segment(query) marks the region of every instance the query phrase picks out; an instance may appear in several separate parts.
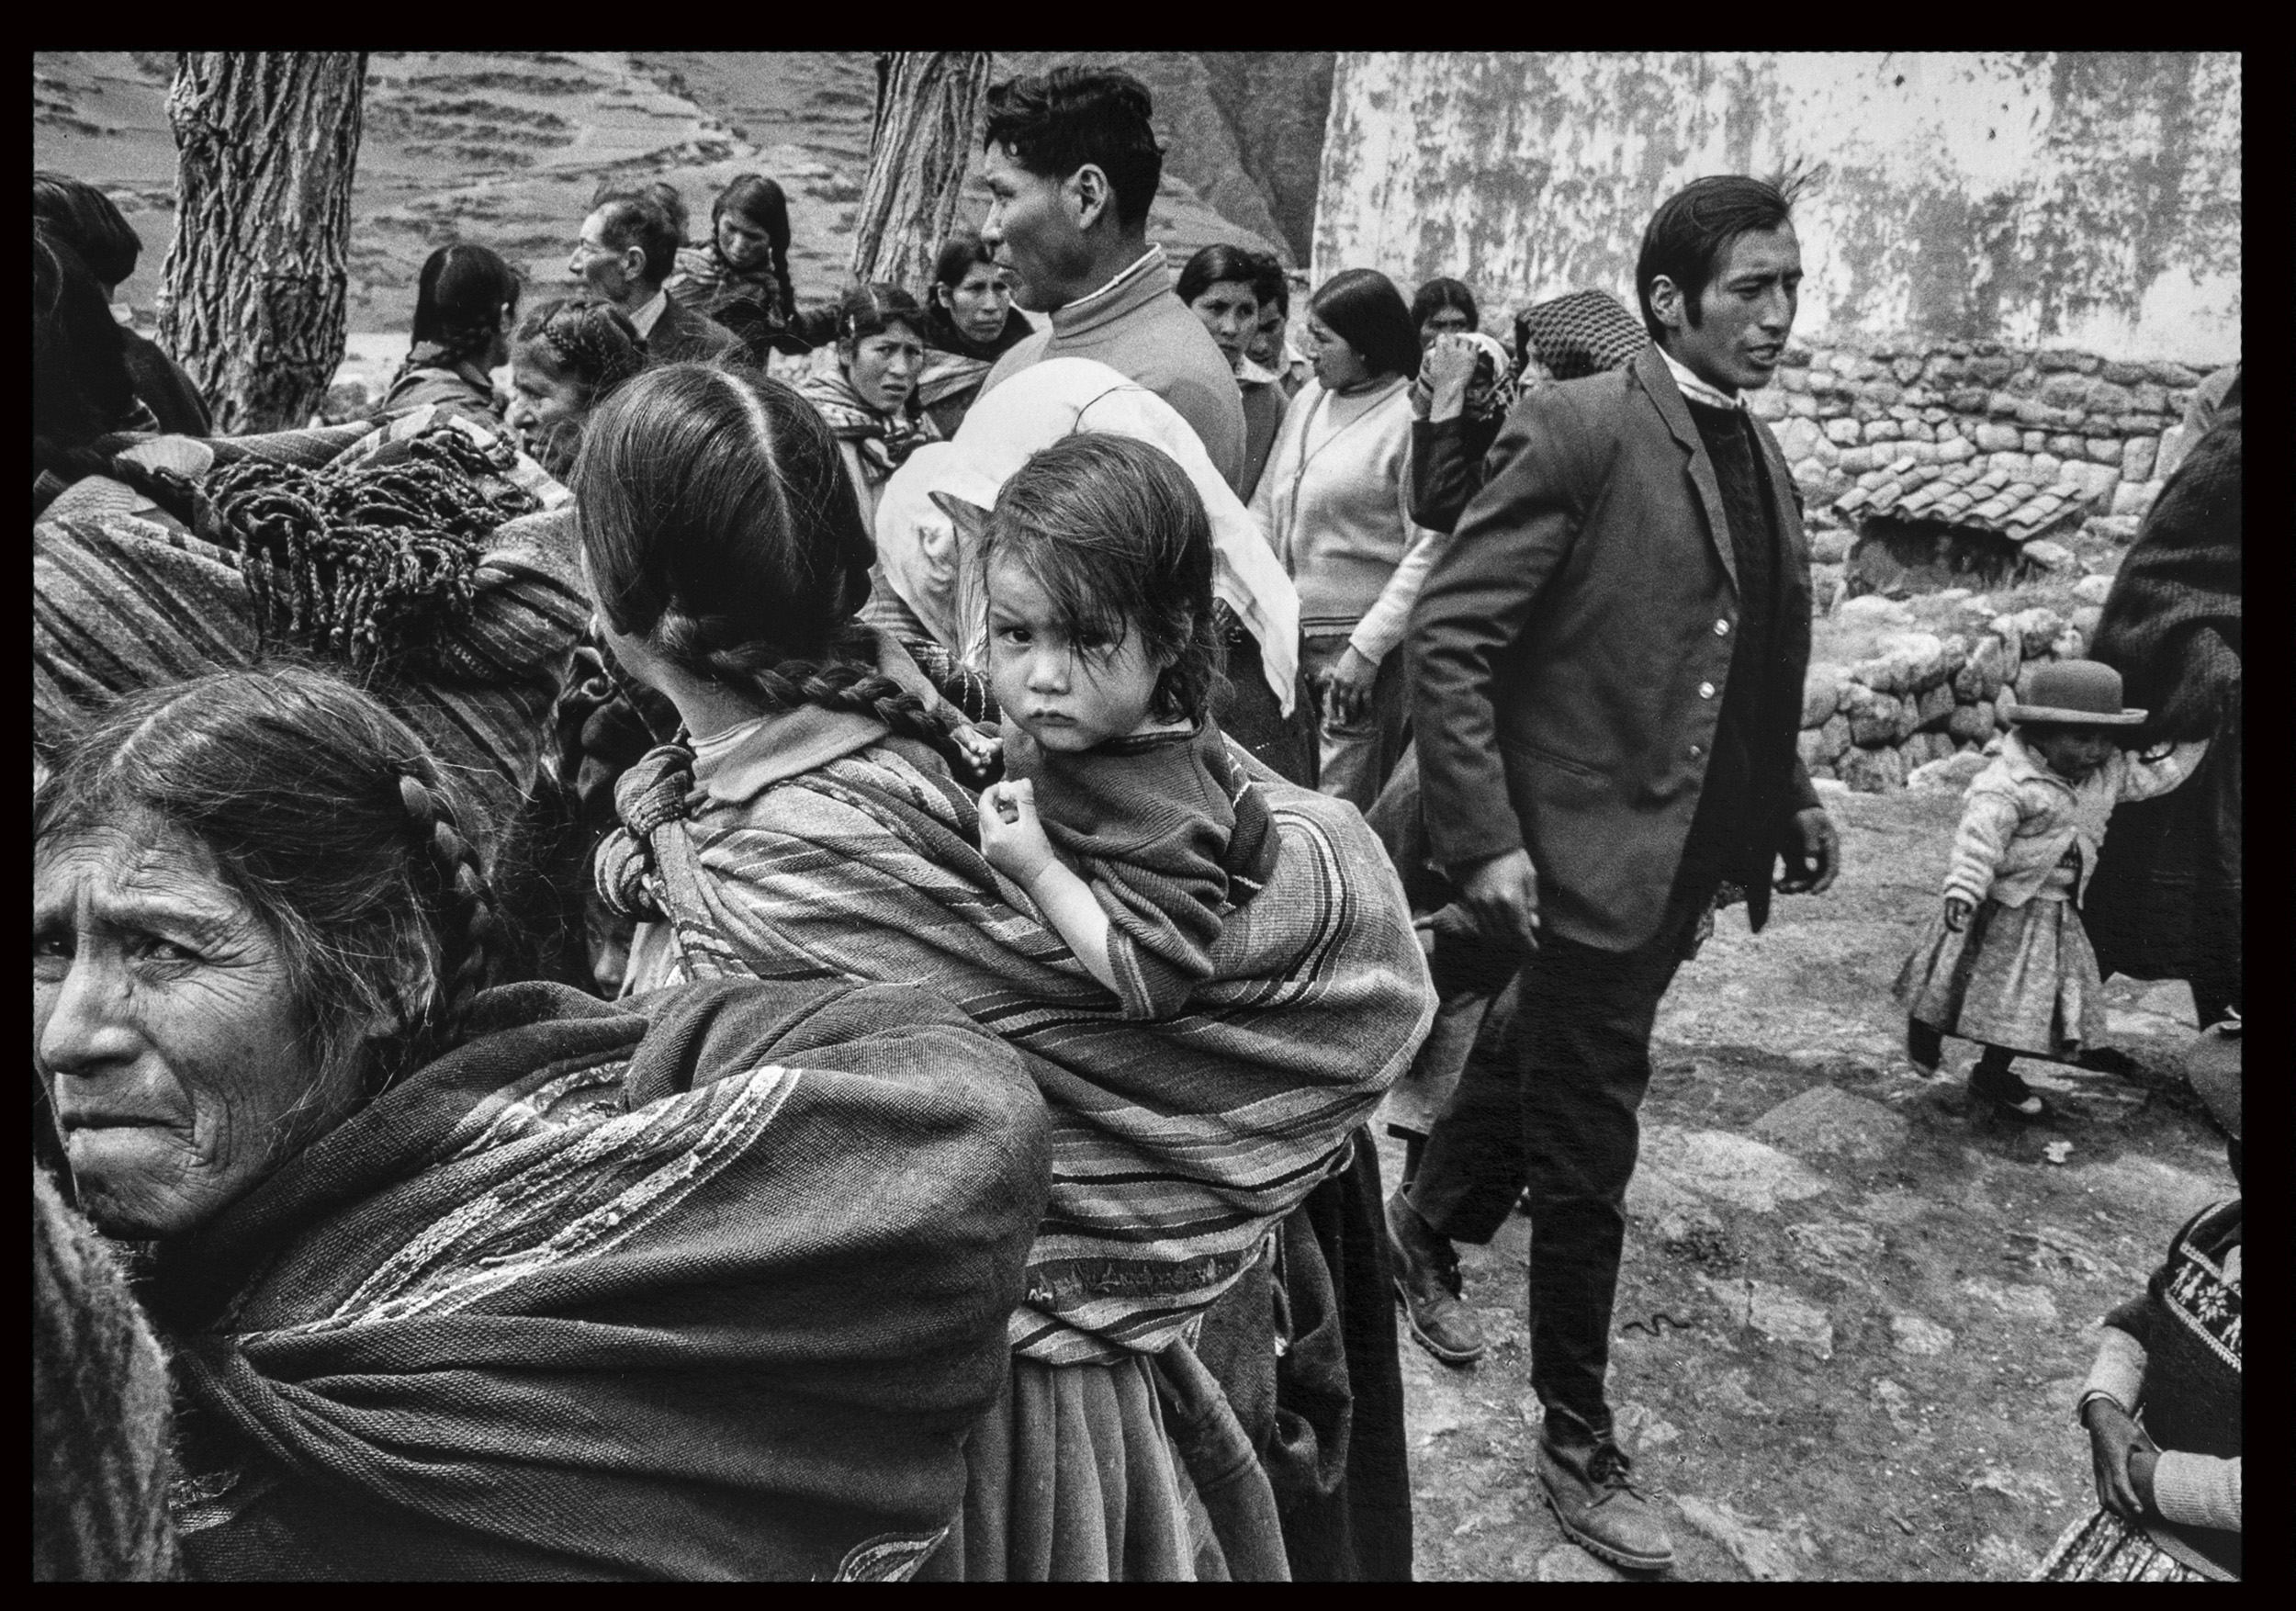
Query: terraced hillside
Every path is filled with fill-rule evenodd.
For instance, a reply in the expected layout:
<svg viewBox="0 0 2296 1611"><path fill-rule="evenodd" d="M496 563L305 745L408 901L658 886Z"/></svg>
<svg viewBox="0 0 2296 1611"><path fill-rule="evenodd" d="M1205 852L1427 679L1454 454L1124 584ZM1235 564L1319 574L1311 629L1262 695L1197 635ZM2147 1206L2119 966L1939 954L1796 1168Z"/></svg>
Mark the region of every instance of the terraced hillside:
<svg viewBox="0 0 2296 1611"><path fill-rule="evenodd" d="M754 169L776 176L789 193L794 238L791 264L801 299L829 294L843 276L866 168L875 77L868 52L378 52L372 56L355 192L350 321L355 351L406 329L421 261L437 245L463 238L495 245L545 287L565 280L565 258L592 193L609 176L660 175L678 185L702 220L712 193L736 173ZM1312 211L1312 152L1302 157L1303 129L1319 118L1315 73L1328 94L1329 58L1257 58L1256 78L1223 65L1219 84L1194 52L1159 52L1119 57L1151 84L1170 156L1151 233L1180 255L1221 238L1289 252ZM173 223L174 152L163 108L173 58L163 52L36 52L34 59L34 163L93 179L115 197L145 240L146 254L120 299L149 320ZM1245 158L1221 102L1262 107L1242 117L1289 120L1266 141L1266 161ZM1063 57L1000 56L998 73L1030 70ZM986 197L974 178L961 216L978 219Z"/></svg>

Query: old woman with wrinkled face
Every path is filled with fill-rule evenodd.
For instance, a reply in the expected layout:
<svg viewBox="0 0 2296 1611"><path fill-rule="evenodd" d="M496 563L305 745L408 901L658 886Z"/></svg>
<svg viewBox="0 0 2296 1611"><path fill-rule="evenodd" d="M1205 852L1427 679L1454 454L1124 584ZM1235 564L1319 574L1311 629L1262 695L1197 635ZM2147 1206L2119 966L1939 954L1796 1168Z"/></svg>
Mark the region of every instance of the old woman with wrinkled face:
<svg viewBox="0 0 2296 1611"><path fill-rule="evenodd" d="M33 1054L77 1203L103 1233L152 1245L137 1292L174 1360L180 1477L168 1500L187 1571L203 1578L908 1576L938 1545L963 1494L962 1433L996 1391L1022 1266L1047 1191L1042 1109L1013 1054L948 1005L909 988L715 980L630 1010L549 984L489 987L506 951L477 806L409 727L366 694L314 670L221 672L129 698L66 749L35 790ZM101 1468L50 1480L115 1492Z"/></svg>

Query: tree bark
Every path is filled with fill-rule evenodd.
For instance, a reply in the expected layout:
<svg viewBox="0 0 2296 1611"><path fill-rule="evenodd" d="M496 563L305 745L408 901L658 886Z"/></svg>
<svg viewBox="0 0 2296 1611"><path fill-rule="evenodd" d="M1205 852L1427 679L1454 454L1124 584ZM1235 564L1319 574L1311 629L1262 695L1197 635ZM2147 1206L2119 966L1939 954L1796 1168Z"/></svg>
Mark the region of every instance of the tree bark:
<svg viewBox="0 0 2296 1611"><path fill-rule="evenodd" d="M197 381L211 405L219 435L300 427L320 409L343 354L351 190L362 125L365 52L188 52L180 54L166 107L178 148L177 220L163 270L160 339Z"/></svg>
<svg viewBox="0 0 2296 1611"><path fill-rule="evenodd" d="M878 58L878 92L869 172L861 206L852 265L854 276L862 283L882 281L920 291L930 279L935 253L949 231L981 119L992 62L990 52L884 52Z"/></svg>

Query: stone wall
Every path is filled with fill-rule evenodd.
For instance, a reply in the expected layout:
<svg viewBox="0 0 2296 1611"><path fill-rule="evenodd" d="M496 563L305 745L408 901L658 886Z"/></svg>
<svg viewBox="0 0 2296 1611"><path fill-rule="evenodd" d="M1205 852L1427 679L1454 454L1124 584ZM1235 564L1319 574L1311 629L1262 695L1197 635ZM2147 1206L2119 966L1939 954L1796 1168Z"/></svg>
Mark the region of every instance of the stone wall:
<svg viewBox="0 0 2296 1611"><path fill-rule="evenodd" d="M1814 659L1805 686L1799 749L1813 778L1836 778L1857 792L1884 793L1932 778L1964 783L1983 765L1983 750L2008 721L2033 667L2047 660L2081 658L2093 633L2107 577L2092 577L2079 589L2084 600L2067 613L2039 605L2011 614L1996 614L1985 597L1938 595L1930 621L1919 621L1904 604L1872 596L1846 602L1837 618L1872 629L1874 652L1850 665Z"/></svg>
<svg viewBox="0 0 2296 1611"><path fill-rule="evenodd" d="M2181 418L2202 375L2178 364L2124 364L2071 349L2014 350L1988 341L1912 344L1792 345L1773 384L1748 400L1770 424L1807 501L1816 603L1822 617L1805 693L1801 751L1812 772L1867 792L1902 787L1920 767L1961 757L1941 771L1971 774L2033 663L2083 655L2122 548L2132 540L2162 486L2155 466L2181 446ZM1919 463L1983 461L2021 481L2078 484L2087 513L2064 543L2042 540L2024 546L2057 603L2001 614L1986 597L1958 589L1902 602L1871 596L1844 600L1844 564L1857 535L1829 506L1858 479L1908 457ZM1853 659L1826 647L1844 640L1863 646Z"/></svg>
<svg viewBox="0 0 2296 1611"><path fill-rule="evenodd" d="M1831 524L1830 504L1864 475L1899 460L1953 464L1981 458L2019 480L2044 485L2070 479L2088 503L2084 530L2125 544L2160 489L2155 468L2203 375L2174 362L2122 363L2071 349L2016 350L1994 342L1956 342L1914 345L1885 343L1790 346L1773 386L1749 396L1751 411L1770 423L1804 492L1814 526ZM1818 544L1820 563L1840 562L1850 540L1846 535Z"/></svg>
<svg viewBox="0 0 2296 1611"><path fill-rule="evenodd" d="M2122 360L2164 357L2212 368L2235 357L2241 343L2243 64L2239 51L1683 51L1339 52L1315 214L1314 275L1375 266L1410 287L1435 275L1460 276L1498 311L1579 287L1607 289L1632 306L1634 264L1647 220L1660 198L1700 175L1799 170L1816 179L1795 210L1806 267L1804 330L1838 335L2075 345Z"/></svg>

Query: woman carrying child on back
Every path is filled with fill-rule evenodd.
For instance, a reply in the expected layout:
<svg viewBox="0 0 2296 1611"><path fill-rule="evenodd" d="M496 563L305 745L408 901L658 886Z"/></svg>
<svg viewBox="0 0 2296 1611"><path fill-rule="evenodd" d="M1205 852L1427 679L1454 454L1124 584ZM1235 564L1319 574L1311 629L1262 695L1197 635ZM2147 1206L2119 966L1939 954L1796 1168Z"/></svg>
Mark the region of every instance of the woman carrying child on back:
<svg viewBox="0 0 2296 1611"><path fill-rule="evenodd" d="M1087 970L1120 998L1127 1018L1166 1017L1212 969L1210 954L1228 911L1247 902L1270 878L1277 848L1266 800L1232 758L1209 706L1221 658L1212 609L1212 533L1203 503L1179 467L1152 445L1109 434L1075 434L1035 455L1001 491L982 544L992 685L1008 727L1006 780L988 788L980 800L982 848L990 864L1026 890Z"/></svg>
<svg viewBox="0 0 2296 1611"><path fill-rule="evenodd" d="M1985 1047L1969 1078L1969 1093L2017 1119L2042 1120L2051 1110L2010 1067L2019 1053L2067 1061L2102 1030L2101 979L2077 910L2116 805L2166 794L2185 781L2206 753L2206 741L2185 743L2150 759L2116 742L2115 732L2142 725L2145 711L2122 708L2120 673L2097 661L2047 663L2036 670L1998 755L1972 783L1954 841L1940 912L1931 917L1896 983L1896 996L1908 1013L1908 1048L1915 1065L1933 1075L1948 1033Z"/></svg>

